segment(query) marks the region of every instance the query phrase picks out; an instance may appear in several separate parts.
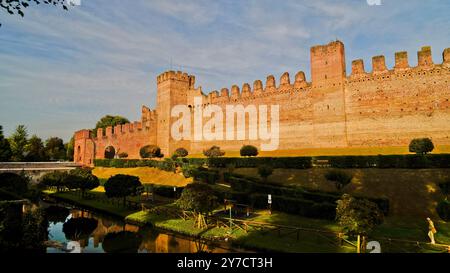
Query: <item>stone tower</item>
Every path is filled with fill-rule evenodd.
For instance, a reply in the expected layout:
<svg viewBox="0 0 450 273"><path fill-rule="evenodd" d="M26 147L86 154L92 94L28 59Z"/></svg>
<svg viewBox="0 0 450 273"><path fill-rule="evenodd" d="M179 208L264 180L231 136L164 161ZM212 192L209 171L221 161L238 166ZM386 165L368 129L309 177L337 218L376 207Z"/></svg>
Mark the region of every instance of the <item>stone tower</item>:
<svg viewBox="0 0 450 273"><path fill-rule="evenodd" d="M314 124L313 133L313 146L318 147L343 147L347 146L346 131L345 96L345 89L344 85L346 77L346 70L344 44L338 40L325 45L315 46L311 48L311 67L312 87Z"/></svg>
<svg viewBox="0 0 450 273"><path fill-rule="evenodd" d="M181 72L169 71L163 73L157 77L157 109L156 107L157 115L157 145L161 148L161 152L166 156L170 156L178 147L183 147L189 150L190 148L189 141L177 141L176 145L171 136L171 126L177 119L177 117L171 118L171 110L174 105L187 105L187 97L189 90L193 89L195 82L195 77Z"/></svg>

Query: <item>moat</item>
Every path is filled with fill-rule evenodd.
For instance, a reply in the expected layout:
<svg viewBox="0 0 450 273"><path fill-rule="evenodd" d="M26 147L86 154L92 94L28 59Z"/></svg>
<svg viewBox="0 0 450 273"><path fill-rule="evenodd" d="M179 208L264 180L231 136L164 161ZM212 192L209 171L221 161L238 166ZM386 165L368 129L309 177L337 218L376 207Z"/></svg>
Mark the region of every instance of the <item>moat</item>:
<svg viewBox="0 0 450 273"><path fill-rule="evenodd" d="M128 224L116 218L68 206L61 206L63 211L65 207L69 213L65 218L61 217L61 213L56 212L49 216L49 246L46 250L47 253L139 253L196 253L200 252L219 253L235 252L240 250L234 249L224 242L222 243L201 241L194 238L184 237L147 227L140 227ZM73 221L83 219L87 221ZM71 224L72 228L68 228Z"/></svg>

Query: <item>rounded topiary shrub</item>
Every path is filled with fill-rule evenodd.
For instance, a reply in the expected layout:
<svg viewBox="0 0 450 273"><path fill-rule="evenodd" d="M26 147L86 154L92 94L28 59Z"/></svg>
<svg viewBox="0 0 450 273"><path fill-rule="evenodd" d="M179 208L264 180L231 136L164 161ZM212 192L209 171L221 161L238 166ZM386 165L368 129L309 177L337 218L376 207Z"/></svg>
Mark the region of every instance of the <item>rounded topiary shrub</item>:
<svg viewBox="0 0 450 273"><path fill-rule="evenodd" d="M158 146L154 145L146 145L140 149L140 154L141 158L147 158L162 157L161 150Z"/></svg>
<svg viewBox="0 0 450 273"><path fill-rule="evenodd" d="M251 145L244 145L240 150L240 155L243 156L256 156L258 155L258 151L256 147Z"/></svg>
<svg viewBox="0 0 450 273"><path fill-rule="evenodd" d="M423 155L433 151L434 150L434 146L432 140L429 138L416 138L418 139L413 139L410 143L409 147L409 151L414 153Z"/></svg>
<svg viewBox="0 0 450 273"><path fill-rule="evenodd" d="M439 202L437 207L436 210L441 219L445 221L450 221L450 201L446 200L441 200L443 201Z"/></svg>
<svg viewBox="0 0 450 273"><path fill-rule="evenodd" d="M178 157L186 157L188 155L188 151L184 148L180 147L181 148L176 149L174 153L174 155L176 155Z"/></svg>

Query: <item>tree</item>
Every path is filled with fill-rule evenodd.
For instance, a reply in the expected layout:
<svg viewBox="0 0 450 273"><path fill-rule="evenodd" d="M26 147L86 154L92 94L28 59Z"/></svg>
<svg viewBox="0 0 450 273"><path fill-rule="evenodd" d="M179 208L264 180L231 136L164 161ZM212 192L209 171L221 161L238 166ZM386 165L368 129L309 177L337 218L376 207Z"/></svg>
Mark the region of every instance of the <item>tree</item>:
<svg viewBox="0 0 450 273"><path fill-rule="evenodd" d="M64 143L62 139L58 137L52 137L48 139L47 138L45 145L45 150L47 157L51 160L58 160L65 159L66 153L65 147Z"/></svg>
<svg viewBox="0 0 450 273"><path fill-rule="evenodd" d="M353 177L345 172L337 170L330 170L325 174L325 178L329 181L334 182L337 189L337 190L341 190L344 187L350 183Z"/></svg>
<svg viewBox="0 0 450 273"><path fill-rule="evenodd" d="M338 223L342 228L345 233L352 236L359 235L363 235L363 241L362 246L365 246L365 236L369 235L375 226L380 225L384 220L384 215L375 203L365 199L357 199L345 193L337 202L336 215L336 219Z"/></svg>
<svg viewBox="0 0 450 273"><path fill-rule="evenodd" d="M264 181L267 181L267 179L273 172L273 168L271 166L267 165L262 165L258 166L258 173Z"/></svg>
<svg viewBox="0 0 450 273"><path fill-rule="evenodd" d="M29 184L29 180L22 176L18 174L12 173L0 173L0 189L14 194L19 196L23 196L27 193Z"/></svg>
<svg viewBox="0 0 450 273"><path fill-rule="evenodd" d="M3 134L3 128L0 124L0 162L10 161L12 153L11 150L10 144L8 140L8 139L5 138Z"/></svg>
<svg viewBox="0 0 450 273"><path fill-rule="evenodd" d="M69 142L65 144L66 154L66 159L70 161L73 161L74 159L74 145L75 147L74 141L74 137L72 137Z"/></svg>
<svg viewBox="0 0 450 273"><path fill-rule="evenodd" d="M12 160L15 161L19 162L24 161L26 154L26 146L28 142L27 138L28 138L27 128L23 125L18 125L20 126L17 126L15 131L10 138L9 141L11 147L12 155Z"/></svg>
<svg viewBox="0 0 450 273"><path fill-rule="evenodd" d="M434 147L434 145L431 140L430 138L418 138L412 140L409 145L409 151L414 153L424 155L428 153L433 151Z"/></svg>
<svg viewBox="0 0 450 273"><path fill-rule="evenodd" d="M98 178L92 174L92 170L88 168L77 168L69 171L68 175L64 177L64 184L70 189L80 189L83 199L85 196L85 191L90 190L97 188L100 184Z"/></svg>
<svg viewBox="0 0 450 273"><path fill-rule="evenodd" d="M105 193L108 198L123 198L123 205L126 206L126 196L136 196L141 194L143 190L143 186L139 180L139 177L128 175L118 174L113 176L108 179L104 185Z"/></svg>
<svg viewBox="0 0 450 273"><path fill-rule="evenodd" d="M140 154L141 158L153 158L157 157L159 158L164 156L161 154L161 150L158 146L154 145L146 145L140 149Z"/></svg>
<svg viewBox="0 0 450 273"><path fill-rule="evenodd" d="M93 131L93 136L95 137L97 133L97 129L102 128L104 131L107 127L111 126L113 127L117 125L121 125L123 124L130 123L130 121L126 118L118 115L114 116L110 115L106 115L100 119L96 124L95 128Z"/></svg>
<svg viewBox="0 0 450 273"><path fill-rule="evenodd" d="M53 172L47 173L43 175L39 183L46 187L56 187L57 191L61 191L62 188L66 186L65 184L67 181L65 177L68 175L66 172L55 171Z"/></svg>
<svg viewBox="0 0 450 273"><path fill-rule="evenodd" d="M26 153L25 160L28 161L33 162L46 161L46 157L45 148L43 143L41 139L35 135L33 135L28 141L28 143L25 149Z"/></svg>
<svg viewBox="0 0 450 273"><path fill-rule="evenodd" d="M177 157L186 157L188 155L188 151L184 148L180 147L181 148L177 148L174 153Z"/></svg>
<svg viewBox="0 0 450 273"><path fill-rule="evenodd" d="M258 151L256 147L251 145L244 145L240 150L240 155L243 156L256 156L258 155Z"/></svg>
<svg viewBox="0 0 450 273"><path fill-rule="evenodd" d="M68 10L68 8L66 4L68 0L46 0L42 1L38 0L20 0L22 1L14 0L0 0L0 9L2 9L12 15L18 15L22 17L25 15L24 10L29 7L30 3L33 3L38 4L42 3L55 6L61 6L64 10ZM0 22L0 28L2 24Z"/></svg>
<svg viewBox="0 0 450 273"><path fill-rule="evenodd" d="M46 248L44 243L48 238L48 222L41 208L36 209L24 212L22 210L22 204L6 202L0 202L0 253L45 253Z"/></svg>
<svg viewBox="0 0 450 273"><path fill-rule="evenodd" d="M210 213L215 207L217 198L214 194L214 192L211 187L207 184L196 182L187 185L184 189L182 193L180 198L175 202L181 209L191 211L196 215L196 220L194 224L196 227L202 229L207 227L207 224L204 215Z"/></svg>
<svg viewBox="0 0 450 273"><path fill-rule="evenodd" d="M206 157L211 158L220 157L226 154L225 153L225 152L220 149L220 147L216 146L212 146L212 147L208 149L203 151L203 153Z"/></svg>

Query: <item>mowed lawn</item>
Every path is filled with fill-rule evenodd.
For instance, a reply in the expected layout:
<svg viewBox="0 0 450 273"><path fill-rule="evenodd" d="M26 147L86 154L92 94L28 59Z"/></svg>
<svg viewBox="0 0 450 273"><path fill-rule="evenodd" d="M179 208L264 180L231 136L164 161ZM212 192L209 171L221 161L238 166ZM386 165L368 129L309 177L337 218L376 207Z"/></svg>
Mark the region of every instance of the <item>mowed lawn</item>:
<svg viewBox="0 0 450 273"><path fill-rule="evenodd" d="M284 157L307 156L332 156L355 155L387 155L410 154L408 146L394 146L392 147L360 147L338 148L313 148L307 149L287 150L265 151L260 151L258 156L267 157ZM445 153L450 153L450 145L440 145L435 147L433 151L434 154ZM240 155L239 151L226 151L224 157L239 157ZM201 154L194 154L187 156L193 158L204 158L205 156Z"/></svg>
<svg viewBox="0 0 450 273"><path fill-rule="evenodd" d="M147 167L127 168L112 168L96 167L93 171L94 175L101 179L106 179L117 174L122 174L138 176L143 184L151 184L173 186L182 187L192 182L192 178L185 178L182 173L176 173L163 171L156 168Z"/></svg>
<svg viewBox="0 0 450 273"><path fill-rule="evenodd" d="M390 201L390 216L403 217L437 217L435 209L438 201L444 198L438 186L439 183L450 178L450 169L382 169L373 168L369 169L344 169L343 171L351 173L354 177L351 183L343 189L342 193L356 193L367 196L374 197L387 197ZM324 175L329 169L312 168L307 170L287 169L276 169L273 174L268 178L270 182L278 183L283 185L298 186L332 192L336 191L335 184L324 179ZM234 173L251 176L258 177L257 169L251 168L242 168L234 170Z"/></svg>

